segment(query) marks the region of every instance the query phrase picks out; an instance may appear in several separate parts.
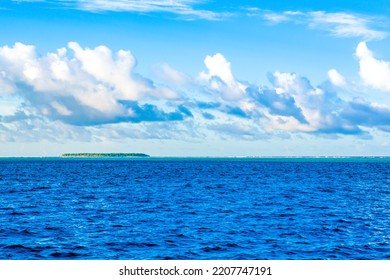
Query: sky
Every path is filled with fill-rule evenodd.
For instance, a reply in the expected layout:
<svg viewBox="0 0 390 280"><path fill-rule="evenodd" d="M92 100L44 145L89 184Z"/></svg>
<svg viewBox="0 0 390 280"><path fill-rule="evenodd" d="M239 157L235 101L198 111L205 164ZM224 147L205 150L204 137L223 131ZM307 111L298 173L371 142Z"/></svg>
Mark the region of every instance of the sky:
<svg viewBox="0 0 390 280"><path fill-rule="evenodd" d="M390 156L390 0L367 1L363 0L329 0L325 1L293 0L288 1L262 0L219 1L215 0L0 0L0 157L25 156L57 156L63 153L94 152L138 152L159 156Z"/></svg>

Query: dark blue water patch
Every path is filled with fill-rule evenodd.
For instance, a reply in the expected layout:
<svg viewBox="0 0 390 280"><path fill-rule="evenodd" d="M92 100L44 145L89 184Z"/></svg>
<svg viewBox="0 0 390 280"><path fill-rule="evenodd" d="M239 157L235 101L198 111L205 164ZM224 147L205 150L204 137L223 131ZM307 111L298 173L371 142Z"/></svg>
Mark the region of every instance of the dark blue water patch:
<svg viewBox="0 0 390 280"><path fill-rule="evenodd" d="M54 159L6 160L2 159L0 166L0 259L390 259L390 161L384 160L289 160L225 160L221 159L193 160L62 160Z"/></svg>

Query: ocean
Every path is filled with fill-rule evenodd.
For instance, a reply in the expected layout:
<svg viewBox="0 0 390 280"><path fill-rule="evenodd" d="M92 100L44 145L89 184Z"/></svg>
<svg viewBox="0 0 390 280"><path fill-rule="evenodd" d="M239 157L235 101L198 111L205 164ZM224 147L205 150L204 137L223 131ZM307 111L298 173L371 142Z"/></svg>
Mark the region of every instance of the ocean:
<svg viewBox="0 0 390 280"><path fill-rule="evenodd" d="M269 259L291 260L316 259L365 259L390 259L390 158L234 158L228 159L198 158L94 159L30 158L2 158L0 162L0 259L23 260L41 259L90 260L128 259L149 260L174 259L200 260L211 259L246 260Z"/></svg>

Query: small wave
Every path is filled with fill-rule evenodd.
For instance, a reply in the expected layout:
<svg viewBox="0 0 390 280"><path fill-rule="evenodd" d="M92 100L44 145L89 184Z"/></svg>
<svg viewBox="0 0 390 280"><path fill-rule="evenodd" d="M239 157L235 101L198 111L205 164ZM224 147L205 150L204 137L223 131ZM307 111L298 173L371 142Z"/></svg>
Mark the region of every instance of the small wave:
<svg viewBox="0 0 390 280"><path fill-rule="evenodd" d="M55 252L49 255L51 256L51 257L59 259L64 259L75 258L81 256L80 254L73 252Z"/></svg>
<svg viewBox="0 0 390 280"><path fill-rule="evenodd" d="M58 227L45 227L45 230L52 231L58 231L61 229Z"/></svg>
<svg viewBox="0 0 390 280"><path fill-rule="evenodd" d="M238 244L234 243L228 243L224 246L231 248L236 248L240 247Z"/></svg>
<svg viewBox="0 0 390 280"><path fill-rule="evenodd" d="M387 231L390 220L387 211L389 207L389 162L384 165L374 164L319 163L314 161L245 161L225 163L211 160L195 161L191 160L142 162L86 161L70 161L20 162L20 166L26 173L27 182L19 183L20 171L0 176L6 181L1 199L0 258L18 259L47 258L51 259L110 258L136 259L171 258L178 259L184 256L189 259L225 258L230 259L326 259L355 259L359 258L372 259L389 257L389 238ZM78 248L79 244L86 246Z"/></svg>
<svg viewBox="0 0 390 280"><path fill-rule="evenodd" d="M165 242L166 243L170 246L177 246L175 241L174 240L166 239Z"/></svg>
<svg viewBox="0 0 390 280"><path fill-rule="evenodd" d="M154 243L141 242L139 243L131 242L127 242L123 245L126 247L157 247L158 245Z"/></svg>
<svg viewBox="0 0 390 280"><path fill-rule="evenodd" d="M7 211L14 210L14 208L10 207L2 207L1 206L0 211Z"/></svg>
<svg viewBox="0 0 390 280"><path fill-rule="evenodd" d="M174 260L177 259L173 256L156 256L155 258L158 260Z"/></svg>
<svg viewBox="0 0 390 280"><path fill-rule="evenodd" d="M33 253L40 252L44 249L41 247L36 247L34 248L22 245L23 244L13 244L11 245L7 245L3 246L3 249L10 250L18 252L31 252Z"/></svg>
<svg viewBox="0 0 390 280"><path fill-rule="evenodd" d="M29 250L31 248L27 247L23 246L24 245L16 244L11 244L13 245L7 245L2 247L5 249L25 249Z"/></svg>
<svg viewBox="0 0 390 280"><path fill-rule="evenodd" d="M339 223L343 223L352 224L352 222L348 220L344 219L339 219L335 222Z"/></svg>
<svg viewBox="0 0 390 280"><path fill-rule="evenodd" d="M211 252L220 251L224 251L227 250L219 246L211 247L208 246L201 249L201 250L205 252Z"/></svg>
<svg viewBox="0 0 390 280"><path fill-rule="evenodd" d="M29 229L25 229L20 231L17 233L21 235L30 236L34 234L34 233L28 230Z"/></svg>
<svg viewBox="0 0 390 280"><path fill-rule="evenodd" d="M13 211L15 212L13 212L9 215L16 216L24 216L25 214L24 213Z"/></svg>
<svg viewBox="0 0 390 280"><path fill-rule="evenodd" d="M35 188L31 189L31 191L44 190L48 190L52 188L49 186L44 185L42 186L36 186Z"/></svg>

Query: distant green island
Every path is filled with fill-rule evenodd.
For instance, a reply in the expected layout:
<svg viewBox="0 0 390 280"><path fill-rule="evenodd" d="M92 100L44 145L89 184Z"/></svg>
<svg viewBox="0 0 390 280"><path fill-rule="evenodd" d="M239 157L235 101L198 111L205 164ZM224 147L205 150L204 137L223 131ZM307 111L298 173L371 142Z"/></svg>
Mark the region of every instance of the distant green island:
<svg viewBox="0 0 390 280"><path fill-rule="evenodd" d="M116 158L143 157L150 157L149 155L141 153L64 153L66 154L62 154L61 157L80 158L108 158L106 157L112 158Z"/></svg>

